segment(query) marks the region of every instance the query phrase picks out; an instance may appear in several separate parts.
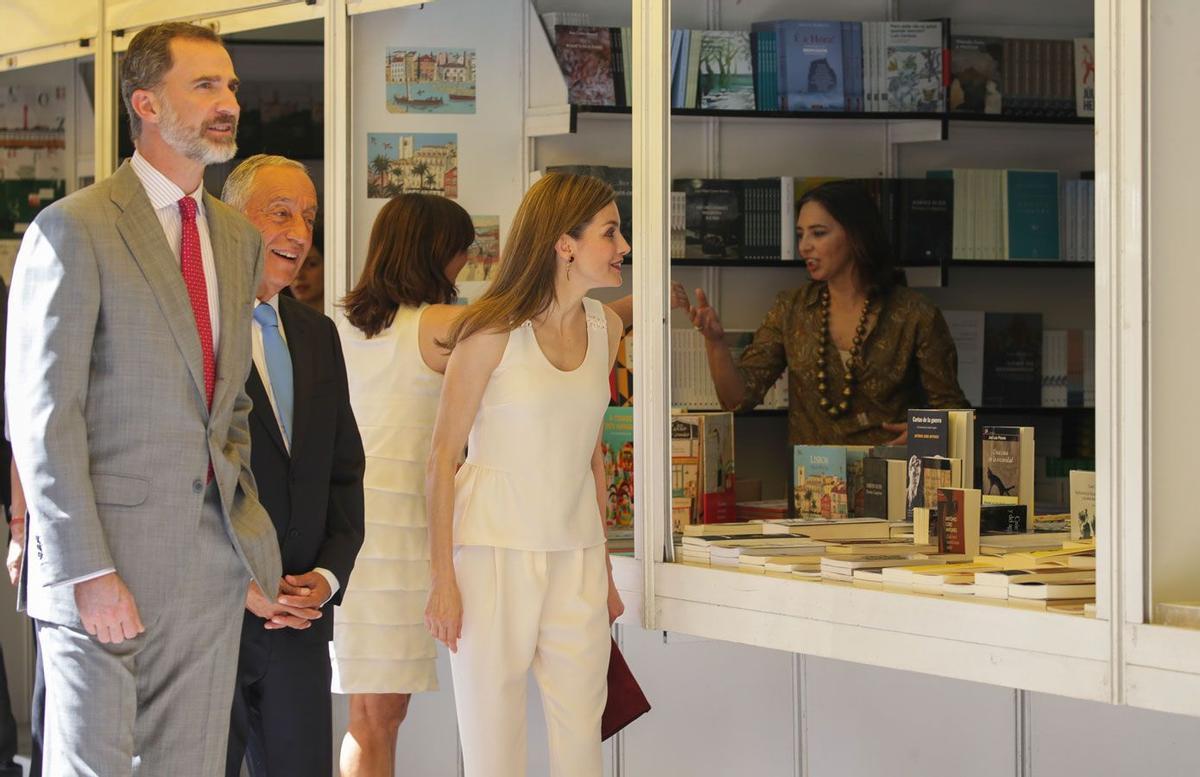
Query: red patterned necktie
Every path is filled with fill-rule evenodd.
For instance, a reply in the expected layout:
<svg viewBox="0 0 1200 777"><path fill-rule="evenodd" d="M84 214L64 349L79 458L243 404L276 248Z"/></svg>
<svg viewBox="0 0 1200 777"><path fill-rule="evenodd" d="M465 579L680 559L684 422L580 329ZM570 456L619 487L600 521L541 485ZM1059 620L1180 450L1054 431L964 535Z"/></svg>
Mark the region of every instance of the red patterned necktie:
<svg viewBox="0 0 1200 777"><path fill-rule="evenodd" d="M192 197L186 196L178 201L182 218L181 267L197 328L202 352L206 402L210 411L214 394L216 372L210 314L198 229L196 224L197 204Z"/></svg>

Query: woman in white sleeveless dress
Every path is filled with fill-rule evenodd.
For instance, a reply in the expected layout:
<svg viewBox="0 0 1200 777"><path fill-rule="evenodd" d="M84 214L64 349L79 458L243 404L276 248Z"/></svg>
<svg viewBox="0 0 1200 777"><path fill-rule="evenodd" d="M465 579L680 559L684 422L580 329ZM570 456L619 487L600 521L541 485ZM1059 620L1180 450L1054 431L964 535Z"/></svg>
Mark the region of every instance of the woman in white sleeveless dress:
<svg viewBox="0 0 1200 777"><path fill-rule="evenodd" d="M330 645L334 693L350 694L349 727L340 752L342 777L392 777L398 728L405 717L411 693L437 689L435 644L422 623L429 585L429 552L424 491L424 473L448 352L434 344L447 336L451 323L463 308L454 304L456 277L463 267L475 233L469 215L455 202L431 195L403 194L386 203L373 224L363 276L343 302L345 317L338 325L346 360L350 395L367 456L365 480L366 533L353 576L335 615L334 639Z"/></svg>
<svg viewBox="0 0 1200 777"><path fill-rule="evenodd" d="M433 636L448 644L466 777L524 777L527 672L533 670L544 700L552 776L600 777L602 769L600 720L605 706L610 624L624 609L613 583L605 542L606 481L599 444L602 419L608 400L608 377L622 332L619 316L585 294L593 288L620 286L622 257L630 250L619 230L619 217L610 186L592 177L549 174L530 187L514 218L497 275L488 290L458 318L446 343L452 347L429 458L427 500L430 517L432 584L425 620ZM456 463L465 444L468 458L456 474Z"/></svg>

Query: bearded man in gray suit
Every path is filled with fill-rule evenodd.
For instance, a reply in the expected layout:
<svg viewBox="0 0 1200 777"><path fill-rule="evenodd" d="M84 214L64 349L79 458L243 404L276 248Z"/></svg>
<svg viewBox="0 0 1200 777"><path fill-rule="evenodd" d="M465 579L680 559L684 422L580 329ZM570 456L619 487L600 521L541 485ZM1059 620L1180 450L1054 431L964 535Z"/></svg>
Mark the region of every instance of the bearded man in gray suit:
<svg viewBox="0 0 1200 777"><path fill-rule="evenodd" d="M132 40L122 66L121 89L138 151L113 176L48 207L29 228L18 255L10 301L7 392L12 442L29 509L24 587L28 613L36 620L47 680L47 775L112 777L131 774L209 777L223 772L242 610L253 581L273 600L282 571L274 527L258 501L250 466L246 381L251 362L251 307L262 266L261 238L250 222L202 190L204 166L233 157L238 114L234 66L219 39L207 28L175 23L146 28Z"/></svg>

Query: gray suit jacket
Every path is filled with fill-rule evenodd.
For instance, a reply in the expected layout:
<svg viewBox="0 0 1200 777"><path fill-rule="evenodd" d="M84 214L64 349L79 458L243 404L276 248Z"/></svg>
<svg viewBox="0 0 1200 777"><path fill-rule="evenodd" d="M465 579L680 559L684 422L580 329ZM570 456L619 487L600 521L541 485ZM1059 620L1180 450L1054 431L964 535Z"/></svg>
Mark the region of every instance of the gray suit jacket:
<svg viewBox="0 0 1200 777"><path fill-rule="evenodd" d="M248 416L251 405L244 388L251 364L250 317L262 261L261 236L242 216L207 193L204 200L218 277L220 338L212 413L205 405L201 347L178 257L172 253L140 180L127 162L112 176L42 210L24 238L17 258L10 299L6 383L11 439L31 514L26 557L26 606L31 617L72 626L80 625L71 585L54 585L112 566L131 589L145 622L170 604L175 587L205 585L205 581L179 579L200 519L210 458L232 547L268 596L274 596L280 575L280 558L274 527L258 501L250 464Z"/></svg>

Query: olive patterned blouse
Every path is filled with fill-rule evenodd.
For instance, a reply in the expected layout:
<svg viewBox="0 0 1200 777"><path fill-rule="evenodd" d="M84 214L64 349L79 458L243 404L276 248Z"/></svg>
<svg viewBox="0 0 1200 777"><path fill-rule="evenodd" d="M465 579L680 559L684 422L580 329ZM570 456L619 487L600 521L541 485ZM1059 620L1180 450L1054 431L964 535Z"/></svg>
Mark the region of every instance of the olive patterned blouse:
<svg viewBox="0 0 1200 777"><path fill-rule="evenodd" d="M963 408L970 407L957 381L957 352L948 327L938 308L913 290L895 286L880 302L872 300L866 336L853 371L856 381L852 391L849 410L838 418L830 418L819 406L818 378L818 335L821 329L820 297L823 284L813 282L781 293L737 364L746 386L746 399L738 409L755 408L786 367L788 372L790 444L881 445L896 436L880 424L906 422L908 408ZM842 399L843 371L836 362L827 371L828 395L836 401Z"/></svg>

